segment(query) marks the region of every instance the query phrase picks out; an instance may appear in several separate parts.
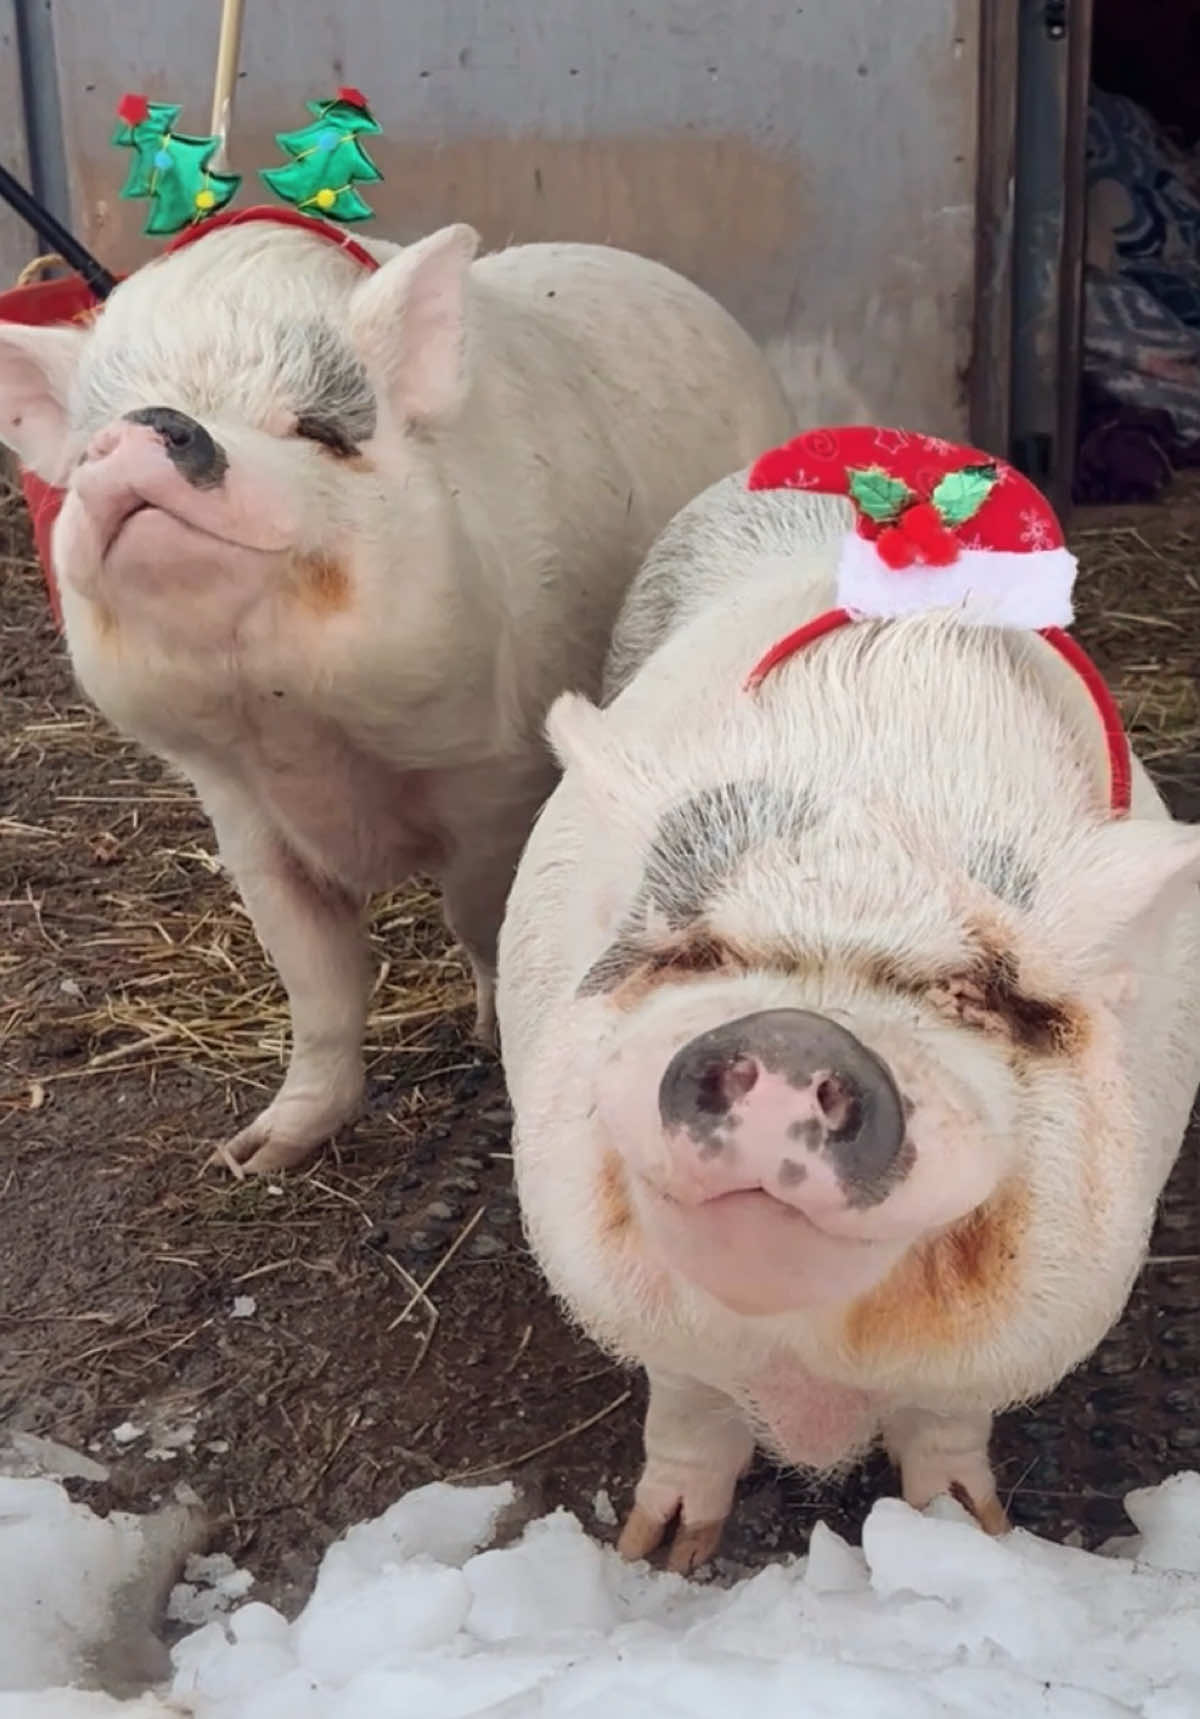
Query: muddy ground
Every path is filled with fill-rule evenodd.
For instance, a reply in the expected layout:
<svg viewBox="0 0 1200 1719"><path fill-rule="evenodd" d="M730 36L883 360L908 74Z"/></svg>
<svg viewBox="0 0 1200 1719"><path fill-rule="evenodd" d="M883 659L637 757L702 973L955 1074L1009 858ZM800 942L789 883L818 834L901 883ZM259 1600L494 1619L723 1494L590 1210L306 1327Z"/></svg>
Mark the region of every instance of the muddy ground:
<svg viewBox="0 0 1200 1719"><path fill-rule="evenodd" d="M389 899L374 918L378 971L369 1110L306 1174L239 1185L204 1165L211 1145L262 1102L280 1075L285 1023L281 1000L248 926L211 861L212 837L186 788L113 735L80 701L51 623L19 507L9 500L0 550L0 915L0 1425L52 1435L110 1466L108 1482L70 1484L96 1508L143 1508L186 1483L214 1516L213 1545L258 1573L260 1595L293 1610L302 1602L323 1548L348 1525L382 1510L407 1488L438 1478L513 1476L536 1506L567 1505L601 1536L612 1532L603 1493L621 1510L637 1472L642 1387L561 1322L524 1249L511 1188L508 1112L497 1067L466 1040L468 986L423 888ZM1004 1418L996 1442L1002 1492L1017 1523L1093 1545L1124 1525L1121 1495L1200 1459L1200 1177L1194 1130L1165 1199L1153 1250L1126 1317L1092 1362L1042 1405ZM1155 510L1080 518L1075 540L1086 569L1082 634L1114 681L1146 755L1182 815L1200 819L1196 691L1200 633L1200 500L1194 490ZM803 1547L818 1514L853 1538L873 1497L895 1486L878 1461L841 1482L816 1485L761 1462L747 1481L725 1551L740 1565Z"/></svg>

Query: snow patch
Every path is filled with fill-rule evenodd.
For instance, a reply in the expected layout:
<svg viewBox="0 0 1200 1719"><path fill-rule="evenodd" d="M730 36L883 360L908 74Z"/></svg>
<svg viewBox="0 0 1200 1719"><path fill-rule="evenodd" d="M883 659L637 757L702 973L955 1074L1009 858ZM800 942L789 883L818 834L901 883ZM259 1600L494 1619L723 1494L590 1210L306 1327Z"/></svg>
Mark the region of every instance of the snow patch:
<svg viewBox="0 0 1200 1719"><path fill-rule="evenodd" d="M254 1577L249 1571L238 1568L227 1554L219 1553L205 1556L193 1554L186 1559L182 1581L174 1586L168 1599L167 1619L200 1627L230 1609L233 1602L244 1598L254 1584Z"/></svg>
<svg viewBox="0 0 1200 1719"><path fill-rule="evenodd" d="M213 1616L173 1649L171 1685L138 1704L48 1687L71 1680L84 1576L99 1593L121 1570L92 1555L93 1536L108 1529L47 1481L8 1481L0 1499L0 1662L8 1688L41 1692L0 1698L0 1719L156 1719L168 1712L204 1719L639 1719L723 1719L743 1711L768 1719L818 1713L822 1719L1033 1719L1196 1719L1200 1705L1200 1475L1184 1474L1128 1500L1138 1533L1105 1557L1021 1533L991 1541L948 1499L920 1515L896 1499L879 1500L866 1522L861 1552L820 1523L807 1558L774 1564L726 1589L624 1564L563 1511L533 1522L513 1545L488 1547L514 1489L428 1486L409 1494L378 1519L355 1527L326 1552L310 1602L294 1623L258 1601ZM250 1577L220 1556L188 1560L184 1582L235 1602ZM25 1645L37 1623L28 1601L31 1571L41 1585L44 1653L34 1662ZM23 1540L10 1539L15 1520L25 1524Z"/></svg>

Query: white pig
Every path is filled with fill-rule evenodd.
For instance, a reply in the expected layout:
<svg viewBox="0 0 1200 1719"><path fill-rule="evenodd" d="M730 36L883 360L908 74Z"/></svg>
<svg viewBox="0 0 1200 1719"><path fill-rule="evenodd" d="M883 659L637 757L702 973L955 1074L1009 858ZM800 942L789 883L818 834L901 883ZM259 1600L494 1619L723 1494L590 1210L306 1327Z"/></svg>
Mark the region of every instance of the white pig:
<svg viewBox="0 0 1200 1719"><path fill-rule="evenodd" d="M1158 1196L1180 1144L1200 1070L1200 829L1175 824L1137 762L1129 818L1107 815L1108 759L1096 710L1079 680L1037 634L974 626L947 612L849 626L805 647L748 694L746 674L774 642L831 607L838 542L853 517L845 501L785 490L750 494L742 474L715 485L682 511L649 554L616 627L603 710L569 693L553 706L548 727L566 771L539 818L519 866L500 940L498 1022L515 1115L515 1171L529 1237L555 1292L594 1338L650 1375L644 1470L620 1544L627 1557L647 1556L679 1518L670 1561L684 1571L711 1554L756 1442L791 1465L830 1471L883 1438L914 1507L951 1491L994 1533L1007 1526L987 1453L993 1413L1051 1389L1117 1320L1142 1260Z"/></svg>
<svg viewBox="0 0 1200 1719"><path fill-rule="evenodd" d="M361 911L367 896L420 870L441 880L449 924L469 954L477 982L479 1034L491 1035L496 936L517 855L556 772L541 729L549 701L566 686L596 689L618 604L653 536L688 498L791 426L782 392L752 340L711 298L662 265L615 249L571 244L526 245L477 259L478 234L456 224L406 248L369 241L375 272L312 232L262 221L210 231L139 270L115 290L92 329L0 326L0 436L41 478L67 487L53 540L69 651L80 683L110 721L188 775L214 824L221 853L288 992L294 1039L282 1091L221 1150L229 1166L265 1169L299 1162L353 1113L361 1096L368 979Z"/></svg>

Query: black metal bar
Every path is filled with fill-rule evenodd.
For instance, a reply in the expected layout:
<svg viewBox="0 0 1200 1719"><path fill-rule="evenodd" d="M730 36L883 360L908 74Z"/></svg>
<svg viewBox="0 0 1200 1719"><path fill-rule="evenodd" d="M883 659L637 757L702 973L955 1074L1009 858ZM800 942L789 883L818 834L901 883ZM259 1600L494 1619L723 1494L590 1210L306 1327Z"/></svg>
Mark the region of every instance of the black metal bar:
<svg viewBox="0 0 1200 1719"><path fill-rule="evenodd" d="M0 164L0 196L66 263L80 274L97 299L104 300L117 284L116 280L27 189Z"/></svg>

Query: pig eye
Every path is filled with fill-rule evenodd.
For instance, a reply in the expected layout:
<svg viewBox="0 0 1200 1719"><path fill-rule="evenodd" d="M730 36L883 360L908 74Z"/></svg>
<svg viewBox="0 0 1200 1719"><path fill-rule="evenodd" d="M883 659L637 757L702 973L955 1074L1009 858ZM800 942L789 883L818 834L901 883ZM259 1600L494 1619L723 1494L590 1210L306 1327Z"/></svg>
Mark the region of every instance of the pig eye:
<svg viewBox="0 0 1200 1719"><path fill-rule="evenodd" d="M301 415L296 422L293 432L301 438L317 442L339 458L345 458L357 452L356 447L337 425L328 420L311 415Z"/></svg>

